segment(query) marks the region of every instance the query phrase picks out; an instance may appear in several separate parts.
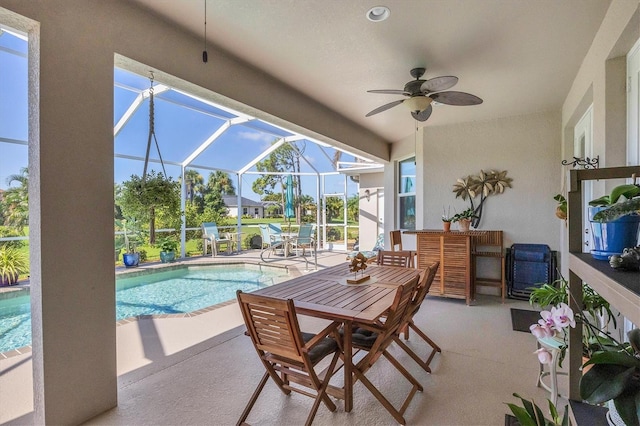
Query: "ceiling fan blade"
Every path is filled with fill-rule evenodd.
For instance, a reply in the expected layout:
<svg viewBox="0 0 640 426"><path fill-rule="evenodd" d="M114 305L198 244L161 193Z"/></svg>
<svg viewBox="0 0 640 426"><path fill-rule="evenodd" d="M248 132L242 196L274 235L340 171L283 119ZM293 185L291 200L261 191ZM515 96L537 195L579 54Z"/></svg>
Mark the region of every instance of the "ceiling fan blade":
<svg viewBox="0 0 640 426"><path fill-rule="evenodd" d="M434 101L444 104L457 106L476 105L480 104L484 101L482 99L474 95L462 92L454 91L448 91L444 92L436 93L429 95Z"/></svg>
<svg viewBox="0 0 640 426"><path fill-rule="evenodd" d="M402 103L403 103L404 100L398 100L383 105L373 110L367 114L366 113L366 117L368 117L378 113L382 112Z"/></svg>
<svg viewBox="0 0 640 426"><path fill-rule="evenodd" d="M366 92L371 93L390 94L403 95L409 96L409 93L403 90L385 89L383 90L369 90Z"/></svg>
<svg viewBox="0 0 640 426"><path fill-rule="evenodd" d="M432 106L430 105L422 111L418 112L419 113L414 112L410 112L414 119L415 119L422 122L426 121L430 116L433 110Z"/></svg>
<svg viewBox="0 0 640 426"><path fill-rule="evenodd" d="M458 82L458 78L454 76L441 76L439 77L433 78L426 81L421 85L420 90L424 93L428 93L435 92L448 89L454 86Z"/></svg>

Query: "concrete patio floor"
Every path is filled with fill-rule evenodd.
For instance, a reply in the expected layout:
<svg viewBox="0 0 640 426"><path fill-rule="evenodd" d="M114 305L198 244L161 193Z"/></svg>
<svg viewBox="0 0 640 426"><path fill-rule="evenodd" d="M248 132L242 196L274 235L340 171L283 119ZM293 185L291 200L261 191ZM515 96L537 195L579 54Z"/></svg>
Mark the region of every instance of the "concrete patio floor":
<svg viewBox="0 0 640 426"><path fill-rule="evenodd" d="M117 347L119 403L117 407L92 420L88 424L115 425L234 424L264 371L247 337L243 335L242 317L234 302L193 317L141 319L117 327ZM474 306L466 306L463 301L428 297L415 322L443 347L443 353L436 356L431 375L425 373L397 348L392 351L425 387L425 391L416 395L406 414L408 424L493 425L502 424L508 409L504 402L516 402L511 393L517 392L544 404L548 393L535 386L538 369L535 340L530 334L512 331L509 307L529 308L527 302L508 300L502 305L499 297L479 295ZM32 389L31 354L0 360L0 424L32 424ZM255 424L302 424L312 401L300 395L285 397L269 382L248 421ZM355 407L352 413L344 413L341 401L333 414L321 405L314 424L394 424L393 419L360 383L355 387ZM384 359L371 370L372 377L392 399L406 390L403 380ZM185 263L259 262L259 252L244 252L238 255L189 258ZM346 261L344 253L321 252L318 257L319 269ZM305 263L300 259L285 259L272 264L288 266L291 276L305 273ZM304 329L313 329L321 326L317 319L301 320ZM421 354L427 349L416 337L409 341Z"/></svg>

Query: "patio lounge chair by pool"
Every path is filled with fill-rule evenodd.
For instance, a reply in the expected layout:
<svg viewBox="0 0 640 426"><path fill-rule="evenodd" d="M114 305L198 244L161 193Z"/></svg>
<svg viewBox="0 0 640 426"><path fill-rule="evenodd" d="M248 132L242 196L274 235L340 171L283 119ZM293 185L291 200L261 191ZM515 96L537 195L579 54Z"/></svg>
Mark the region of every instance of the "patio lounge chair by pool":
<svg viewBox="0 0 640 426"><path fill-rule="evenodd" d="M268 224L260 224L259 227L261 235L262 241L262 246L263 250L269 249L269 257L273 251L274 252L279 249L283 251L283 254L285 248L283 243L282 232L280 224L274 223Z"/></svg>
<svg viewBox="0 0 640 426"><path fill-rule="evenodd" d="M376 262L379 250L384 250L384 233L379 234L375 244L371 251L353 251L347 254L347 260L352 260L358 253L362 253L367 259L367 263Z"/></svg>
<svg viewBox="0 0 640 426"><path fill-rule="evenodd" d="M212 256L217 256L218 251L221 243L226 243L226 249L228 254L231 249L231 240L227 235L225 238L221 238L216 224L212 222L205 222L202 224L203 254L206 255L207 253L207 248L209 244L211 246Z"/></svg>

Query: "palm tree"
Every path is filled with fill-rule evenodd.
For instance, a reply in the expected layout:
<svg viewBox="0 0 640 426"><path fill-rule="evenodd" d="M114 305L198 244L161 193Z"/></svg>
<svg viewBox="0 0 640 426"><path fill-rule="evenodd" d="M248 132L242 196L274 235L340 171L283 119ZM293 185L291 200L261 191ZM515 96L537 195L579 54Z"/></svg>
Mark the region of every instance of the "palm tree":
<svg viewBox="0 0 640 426"><path fill-rule="evenodd" d="M186 188L190 203L193 203L195 194L202 196L205 188L204 183L204 178L197 170L193 169L185 170L185 176Z"/></svg>
<svg viewBox="0 0 640 426"><path fill-rule="evenodd" d="M228 173L218 170L214 172L210 173L207 186L210 191L214 191L220 193L220 195L236 195L235 187Z"/></svg>
<svg viewBox="0 0 640 426"><path fill-rule="evenodd" d="M12 226L17 228L22 235L25 227L28 226L29 221L28 208L28 169L25 167L20 170L20 174L15 174L8 176L6 182L10 187L4 192L2 202L5 219L4 224L7 226ZM18 183L17 186L11 187L12 183Z"/></svg>

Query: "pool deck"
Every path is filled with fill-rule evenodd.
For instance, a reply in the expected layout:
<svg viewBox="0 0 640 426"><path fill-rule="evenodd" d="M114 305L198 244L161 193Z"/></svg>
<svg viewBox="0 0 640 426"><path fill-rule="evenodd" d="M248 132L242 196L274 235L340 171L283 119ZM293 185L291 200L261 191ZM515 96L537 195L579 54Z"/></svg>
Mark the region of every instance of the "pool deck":
<svg viewBox="0 0 640 426"><path fill-rule="evenodd" d="M163 317L159 316L119 321L116 331L117 343L117 365L120 388L136 382L194 356L238 335L241 331L238 327L244 322L234 300L202 310L198 315L172 316ZM7 422L14 424L30 424L33 408L31 347L18 351L0 355L0 424ZM116 274L131 274L145 270L172 267L183 264L190 265L241 263L259 264L277 267L287 267L291 277L314 271L313 260L309 258L309 271L305 270L307 266L303 258L281 258L276 261L262 263L259 250L229 255L220 254L216 257L206 256L192 257L171 264L151 263L135 268L117 268ZM341 252L318 252L318 270L345 262L345 254ZM0 292L15 291L29 285L27 281L15 286L0 288ZM266 260L277 260L276 256Z"/></svg>

